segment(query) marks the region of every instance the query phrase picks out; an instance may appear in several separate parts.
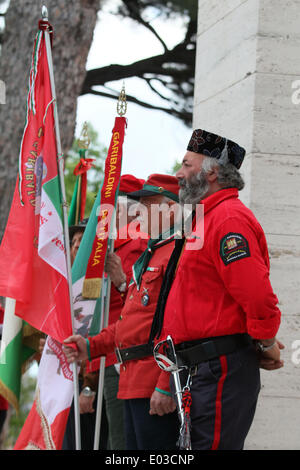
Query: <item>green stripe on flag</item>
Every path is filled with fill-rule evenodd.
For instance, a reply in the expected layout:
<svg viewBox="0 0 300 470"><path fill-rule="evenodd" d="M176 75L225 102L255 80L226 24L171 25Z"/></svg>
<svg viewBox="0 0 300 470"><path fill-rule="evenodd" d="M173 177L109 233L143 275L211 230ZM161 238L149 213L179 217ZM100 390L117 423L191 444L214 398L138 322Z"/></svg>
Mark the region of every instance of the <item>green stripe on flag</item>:
<svg viewBox="0 0 300 470"><path fill-rule="evenodd" d="M95 307L94 313L91 324L89 330L89 336L95 336L100 333L101 327L102 316L101 314L102 312L101 307L102 301L101 296L100 294L100 298L97 299Z"/></svg>
<svg viewBox="0 0 300 470"><path fill-rule="evenodd" d="M15 334L15 335L10 342L5 348L0 359L0 394L15 408L18 413L19 410L19 405L21 382L22 372L22 367L31 356L36 352L35 350L23 345L23 332L21 327Z"/></svg>
<svg viewBox="0 0 300 470"><path fill-rule="evenodd" d="M68 219L68 225L71 226L75 225L75 222L77 210L78 191L79 181L79 177L77 177L76 180L74 191L72 197Z"/></svg>
<svg viewBox="0 0 300 470"><path fill-rule="evenodd" d="M72 268L72 280L73 284L81 278L85 276L88 262L92 249L93 242L96 234L97 222L98 224L97 210L100 206L100 202L101 188L98 192L97 197L95 201L82 239L74 262Z"/></svg>
<svg viewBox="0 0 300 470"><path fill-rule="evenodd" d="M100 190L99 190L90 215L89 220L87 225L82 239L75 259L72 268L72 281L73 285L81 279L83 280L85 276L89 258L91 253L94 239L96 234L96 230L98 221L97 213L100 205L102 183ZM95 306L92 323L94 325L93 330L99 332L98 328L100 324L101 318L101 297L95 302Z"/></svg>
<svg viewBox="0 0 300 470"><path fill-rule="evenodd" d="M54 206L57 213L62 221L62 207L61 188L59 179L58 175L50 180L43 184L42 188L46 193Z"/></svg>

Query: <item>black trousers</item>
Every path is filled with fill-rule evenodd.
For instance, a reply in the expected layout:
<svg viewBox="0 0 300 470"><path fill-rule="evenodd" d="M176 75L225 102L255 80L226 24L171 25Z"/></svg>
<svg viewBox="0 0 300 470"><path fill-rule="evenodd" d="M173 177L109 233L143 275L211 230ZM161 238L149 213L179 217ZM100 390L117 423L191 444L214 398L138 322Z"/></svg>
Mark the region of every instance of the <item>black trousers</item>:
<svg viewBox="0 0 300 470"><path fill-rule="evenodd" d="M196 368L195 374L192 378L191 393L192 397L191 414L191 430L192 450L243 450L244 442L253 420L260 388L260 377L258 361L254 347L250 345L235 352L207 362L200 363ZM184 386L187 378L186 372L181 372L181 379Z"/></svg>
<svg viewBox="0 0 300 470"><path fill-rule="evenodd" d="M124 400L125 422L125 430L126 450L177 450L176 444L178 439L179 431L179 425L177 411L161 416L149 414L150 406L150 398L143 398L139 399L130 399Z"/></svg>
<svg viewBox="0 0 300 470"><path fill-rule="evenodd" d="M7 410L0 410L0 434L1 434L6 418L7 414Z"/></svg>
<svg viewBox="0 0 300 470"><path fill-rule="evenodd" d="M97 396L96 394L94 405L95 412L80 414L81 446L81 450L93 450L94 446L94 441L96 417L97 401ZM75 437L75 427L74 404L73 400L70 410L62 446L62 450L76 450ZM106 450L108 447L108 425L105 407L105 400L103 400L102 408L101 423L100 433L99 450Z"/></svg>

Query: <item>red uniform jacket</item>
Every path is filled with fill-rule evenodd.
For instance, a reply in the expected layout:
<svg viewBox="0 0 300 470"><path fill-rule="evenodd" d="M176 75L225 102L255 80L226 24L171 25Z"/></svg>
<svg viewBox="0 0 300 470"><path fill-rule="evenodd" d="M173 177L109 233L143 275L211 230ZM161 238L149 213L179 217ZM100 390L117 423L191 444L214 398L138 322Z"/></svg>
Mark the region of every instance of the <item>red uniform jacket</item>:
<svg viewBox="0 0 300 470"><path fill-rule="evenodd" d="M170 335L175 343L197 339L246 332L255 339L269 339L276 335L280 322L280 312L277 306L278 300L272 289L269 279L269 259L267 245L263 230L251 211L238 199L238 191L233 188L218 191L203 200L204 208L204 243L201 250L187 250L189 243L186 244L180 260L173 284L169 294L165 310L163 336Z"/></svg>
<svg viewBox="0 0 300 470"><path fill-rule="evenodd" d="M104 355L112 351L115 347L124 348L147 343L149 336L164 273L172 251L174 247L174 242L171 242L156 249L149 263L147 271L143 274L140 289L137 290L136 284L131 284L128 290L125 304L122 310L120 319L114 324L109 326L98 335L89 339L90 345L91 357ZM119 385L118 398L122 399L143 398L151 397L156 387L162 390L169 391L169 374L161 370L157 365L153 356L144 359L129 361L122 365L121 364ZM144 294L148 294L148 301L147 305L143 305L142 301Z"/></svg>
<svg viewBox="0 0 300 470"><path fill-rule="evenodd" d="M115 242L115 252L121 259L123 271L125 272L128 286L132 276L132 266L147 247L148 239L139 238L135 240L129 239L119 241L119 243ZM114 324L120 317L121 312L126 300L127 292L121 294L112 283L111 288L110 305L108 325ZM118 362L114 352L107 355L105 363L106 367Z"/></svg>
<svg viewBox="0 0 300 470"><path fill-rule="evenodd" d="M123 239L118 238L115 243L115 248L114 252L120 257L124 273L126 274L127 284L128 285L132 277L132 266L147 247L148 239L143 238L133 239L129 238ZM110 303L109 318L108 325L115 323L119 318L127 296L127 292L120 293L112 283L111 288ZM87 361L87 372L94 372L99 370L100 364L100 357L91 362ZM115 352L106 355L105 367L107 367L117 363L118 361Z"/></svg>

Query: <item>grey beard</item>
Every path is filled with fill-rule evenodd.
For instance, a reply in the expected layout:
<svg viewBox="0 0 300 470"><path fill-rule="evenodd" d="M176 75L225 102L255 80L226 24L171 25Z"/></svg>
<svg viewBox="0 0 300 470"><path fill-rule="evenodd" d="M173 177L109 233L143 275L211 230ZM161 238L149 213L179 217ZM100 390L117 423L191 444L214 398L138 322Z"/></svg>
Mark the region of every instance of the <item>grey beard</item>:
<svg viewBox="0 0 300 470"><path fill-rule="evenodd" d="M198 174L192 176L188 181L184 179L180 180L179 183L180 188L179 193L179 201L181 205L188 204L192 205L194 209L197 203L198 204L205 196L209 189L209 185L206 179L205 173L202 169Z"/></svg>

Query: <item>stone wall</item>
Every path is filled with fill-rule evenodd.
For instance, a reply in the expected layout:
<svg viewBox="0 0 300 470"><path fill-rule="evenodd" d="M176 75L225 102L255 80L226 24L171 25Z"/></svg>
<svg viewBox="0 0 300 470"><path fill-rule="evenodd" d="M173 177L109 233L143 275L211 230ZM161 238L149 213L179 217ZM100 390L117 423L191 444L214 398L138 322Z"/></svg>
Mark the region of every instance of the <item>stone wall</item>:
<svg viewBox="0 0 300 470"><path fill-rule="evenodd" d="M278 337L286 346L282 356L286 366L279 371L271 372L262 371L262 389L255 420L246 442L247 449L300 449L299 431L300 427L300 367L292 359L294 353L296 360L296 340L300 340L300 140L300 106L292 103L293 82L300 78L300 0L208 0L199 0L199 19L197 45L196 78L194 112L194 128L203 128L235 140L247 149L247 154L242 170L247 185L240 195L244 203L251 208L263 227L268 241L271 261L271 282L279 300L279 306L282 312L282 323Z"/></svg>

